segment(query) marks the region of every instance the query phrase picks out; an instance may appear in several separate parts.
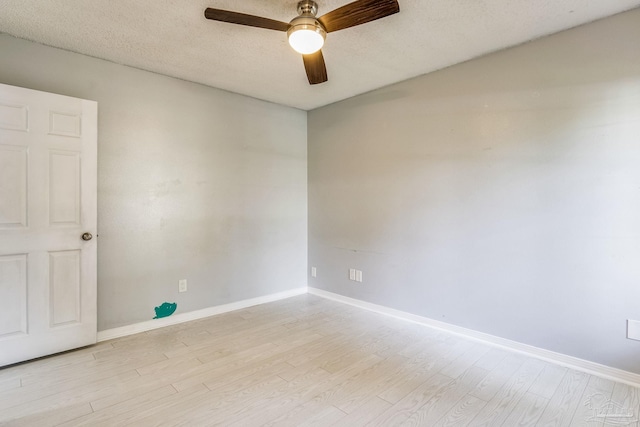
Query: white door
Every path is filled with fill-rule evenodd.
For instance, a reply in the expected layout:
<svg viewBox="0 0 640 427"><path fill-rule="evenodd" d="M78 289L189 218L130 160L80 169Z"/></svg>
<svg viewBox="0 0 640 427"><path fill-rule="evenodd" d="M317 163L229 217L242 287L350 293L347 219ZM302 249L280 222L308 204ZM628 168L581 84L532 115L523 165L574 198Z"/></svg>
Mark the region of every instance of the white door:
<svg viewBox="0 0 640 427"><path fill-rule="evenodd" d="M95 343L97 321L96 290L97 152L97 106L94 102L0 84L0 366Z"/></svg>

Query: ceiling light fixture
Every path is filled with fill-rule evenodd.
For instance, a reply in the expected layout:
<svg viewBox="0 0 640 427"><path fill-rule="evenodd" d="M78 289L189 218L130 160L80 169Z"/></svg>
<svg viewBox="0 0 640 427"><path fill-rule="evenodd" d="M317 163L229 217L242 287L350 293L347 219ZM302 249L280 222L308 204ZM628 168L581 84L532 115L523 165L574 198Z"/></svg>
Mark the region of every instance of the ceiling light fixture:
<svg viewBox="0 0 640 427"><path fill-rule="evenodd" d="M316 18L318 8L316 3L312 0L302 0L297 4L298 16L288 23L259 16L219 9L206 8L204 14L206 19L222 22L278 31L287 33L290 44L297 52L301 53L309 84L313 85L328 82L327 71L322 50L326 34L346 29L390 16L400 11L398 0L356 0Z"/></svg>
<svg viewBox="0 0 640 427"><path fill-rule="evenodd" d="M326 36L326 31L322 25L318 21L315 17L317 10L317 5L314 1L308 0L303 0L298 3L298 12L300 16L296 17L290 22L290 26L287 33L289 43L294 50L301 54L311 54L316 52L323 47Z"/></svg>

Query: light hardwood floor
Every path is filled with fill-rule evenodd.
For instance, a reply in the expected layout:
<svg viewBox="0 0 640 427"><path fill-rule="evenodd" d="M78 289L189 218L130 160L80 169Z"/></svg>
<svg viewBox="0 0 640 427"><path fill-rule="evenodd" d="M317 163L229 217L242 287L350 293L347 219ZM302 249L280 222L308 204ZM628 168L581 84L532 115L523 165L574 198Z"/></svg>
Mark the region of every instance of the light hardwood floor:
<svg viewBox="0 0 640 427"><path fill-rule="evenodd" d="M67 426L174 425L197 426L300 426L305 425L370 426L587 426L634 425L640 411L640 393L638 389L467 340L452 335L309 295L305 295L106 342L98 345L18 365L0 370L0 424L35 426L62 425ZM596 410L610 404L634 415L632 419L590 420Z"/></svg>

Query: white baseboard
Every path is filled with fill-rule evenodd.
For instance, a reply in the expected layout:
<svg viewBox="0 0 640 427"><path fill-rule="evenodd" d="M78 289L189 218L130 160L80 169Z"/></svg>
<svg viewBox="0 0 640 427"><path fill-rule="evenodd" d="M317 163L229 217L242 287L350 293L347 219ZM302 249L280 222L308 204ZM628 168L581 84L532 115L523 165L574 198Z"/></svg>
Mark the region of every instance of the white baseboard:
<svg viewBox="0 0 640 427"><path fill-rule="evenodd" d="M630 372L544 349L454 325L375 304L351 298L316 288L308 287L308 293L321 297L357 307L388 316L422 325L440 330L482 343L539 359L562 366L636 387L640 387L640 374Z"/></svg>
<svg viewBox="0 0 640 427"><path fill-rule="evenodd" d="M130 335L181 323L204 318L253 306L254 306L308 293L306 286L292 290L240 301L189 312L176 314L171 316L147 321L125 326L97 332L97 341L99 342Z"/></svg>
<svg viewBox="0 0 640 427"><path fill-rule="evenodd" d="M189 312L176 314L171 316L98 332L97 341L99 342L199 319L300 295L307 293L406 321L422 325L457 335L465 338L510 351L522 354L576 370L640 388L640 374L630 372L574 357L469 329L364 301L351 298L312 287L302 287L296 289Z"/></svg>

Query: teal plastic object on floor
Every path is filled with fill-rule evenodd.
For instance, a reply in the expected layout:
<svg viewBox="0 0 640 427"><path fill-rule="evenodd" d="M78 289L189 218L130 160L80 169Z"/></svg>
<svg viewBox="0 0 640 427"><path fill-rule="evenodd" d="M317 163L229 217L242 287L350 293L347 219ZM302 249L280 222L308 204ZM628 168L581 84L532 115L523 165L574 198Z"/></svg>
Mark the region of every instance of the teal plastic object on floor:
<svg viewBox="0 0 640 427"><path fill-rule="evenodd" d="M174 313L177 307L177 303L172 303L164 302L163 304L159 306L154 308L156 315L153 319L167 317Z"/></svg>

